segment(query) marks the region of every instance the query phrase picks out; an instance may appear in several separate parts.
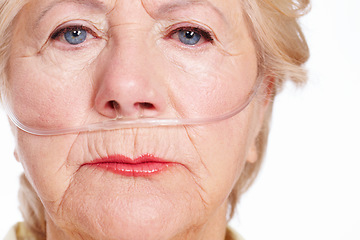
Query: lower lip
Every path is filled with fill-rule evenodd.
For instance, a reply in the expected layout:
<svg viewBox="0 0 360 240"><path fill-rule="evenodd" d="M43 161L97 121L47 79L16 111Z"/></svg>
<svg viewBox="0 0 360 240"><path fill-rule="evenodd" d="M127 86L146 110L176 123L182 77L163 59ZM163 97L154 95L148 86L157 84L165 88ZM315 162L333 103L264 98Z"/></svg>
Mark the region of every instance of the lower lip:
<svg viewBox="0 0 360 240"><path fill-rule="evenodd" d="M135 177L156 175L166 170L172 163L166 162L162 160L161 161L157 158L151 155L144 155L132 161L130 158L120 155L116 155L114 156L110 156L86 165L88 165L108 171L121 175Z"/></svg>
<svg viewBox="0 0 360 240"><path fill-rule="evenodd" d="M102 163L92 164L98 167L107 171L113 172L113 173L125 176L137 177L154 175L162 172L168 168L170 164L168 163L150 162L147 162L143 163L134 164L122 163Z"/></svg>

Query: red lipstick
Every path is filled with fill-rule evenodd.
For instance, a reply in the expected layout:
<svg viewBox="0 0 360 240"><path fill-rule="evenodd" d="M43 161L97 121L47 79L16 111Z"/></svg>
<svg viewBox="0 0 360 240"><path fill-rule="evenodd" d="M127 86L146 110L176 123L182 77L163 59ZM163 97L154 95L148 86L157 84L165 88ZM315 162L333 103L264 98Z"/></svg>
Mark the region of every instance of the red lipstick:
<svg viewBox="0 0 360 240"><path fill-rule="evenodd" d="M90 163L84 164L90 166L91 166L109 171L119 175L135 177L141 177L154 175L160 173L168 168L172 163L160 158L155 157L149 154L146 154L134 159L121 155L114 155L103 158L97 159Z"/></svg>

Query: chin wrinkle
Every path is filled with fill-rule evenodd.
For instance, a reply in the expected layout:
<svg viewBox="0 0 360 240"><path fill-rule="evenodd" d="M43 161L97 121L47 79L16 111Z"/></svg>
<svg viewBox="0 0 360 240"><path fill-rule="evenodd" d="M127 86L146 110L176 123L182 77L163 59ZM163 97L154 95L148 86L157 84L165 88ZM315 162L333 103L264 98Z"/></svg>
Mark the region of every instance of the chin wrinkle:
<svg viewBox="0 0 360 240"><path fill-rule="evenodd" d="M199 182L194 179L195 184L196 184L201 191L198 191L198 194L202 202L205 209L208 209L210 205L211 204L207 201L206 200L204 196L202 195L206 195L206 191L205 190L201 185L202 184L197 183Z"/></svg>
<svg viewBox="0 0 360 240"><path fill-rule="evenodd" d="M197 179L198 178L194 172L190 171L194 182L197 186L200 191L198 191L198 194L205 208L208 208L209 204L208 201L206 201L204 196L202 195L206 195L206 191L205 190L201 185ZM201 155L198 150L195 143L190 135L188 131L188 128L185 126L184 128L187 134L187 136L195 150L200 160L202 165L206 170L208 173L209 171L201 156Z"/></svg>
<svg viewBox="0 0 360 240"><path fill-rule="evenodd" d="M192 137L190 136L188 128L190 127L184 126L184 128L186 132L186 134L193 147L197 154L203 167L205 168L208 173L210 173L210 172L205 163L197 147L196 148L196 144Z"/></svg>

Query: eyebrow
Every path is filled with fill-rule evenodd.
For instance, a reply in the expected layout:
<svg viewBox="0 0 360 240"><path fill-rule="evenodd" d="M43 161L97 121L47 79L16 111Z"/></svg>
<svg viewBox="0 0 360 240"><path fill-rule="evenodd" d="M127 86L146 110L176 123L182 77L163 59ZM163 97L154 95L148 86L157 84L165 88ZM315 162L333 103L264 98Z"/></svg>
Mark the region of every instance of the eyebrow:
<svg viewBox="0 0 360 240"><path fill-rule="evenodd" d="M219 17L227 23L228 22L225 16L222 11L210 2L207 0L175 0L177 1L172 1L169 3L164 4L159 7L157 11L157 15L162 15L171 13L179 10L183 10L188 8L190 6L197 5L210 7Z"/></svg>
<svg viewBox="0 0 360 240"><path fill-rule="evenodd" d="M186 9L190 6L197 5L210 7L223 21L228 22L225 16L221 10L207 0L176 0L169 3L163 4L157 9L156 14L158 16L171 13L180 10ZM55 6L60 3L67 2L71 2L79 4L86 5L92 8L96 8L104 11L107 9L106 5L102 2L98 0L54 0L42 10L38 18L37 18L35 26L37 26L43 17Z"/></svg>
<svg viewBox="0 0 360 240"><path fill-rule="evenodd" d="M36 21L36 24L34 25L38 25L38 24L45 15L54 7L58 4L65 2L71 2L82 5L86 5L92 8L100 9L101 10L105 11L106 9L106 7L104 3L98 0L54 0L42 10L39 16Z"/></svg>

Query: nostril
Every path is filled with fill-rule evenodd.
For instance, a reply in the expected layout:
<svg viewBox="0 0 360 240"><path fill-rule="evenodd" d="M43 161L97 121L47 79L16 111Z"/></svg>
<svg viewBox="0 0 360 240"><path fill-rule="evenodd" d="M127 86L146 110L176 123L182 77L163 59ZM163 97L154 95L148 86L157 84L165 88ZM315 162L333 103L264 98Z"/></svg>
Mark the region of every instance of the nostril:
<svg viewBox="0 0 360 240"><path fill-rule="evenodd" d="M156 105L150 102L136 102L132 104L126 104L121 105L118 101L114 100L111 100L106 102L105 108L108 116L112 118L116 118L131 117L151 117L155 115L157 111L157 109Z"/></svg>
<svg viewBox="0 0 360 240"><path fill-rule="evenodd" d="M118 111L119 109L120 111L120 105L117 101L113 100L108 102L110 103L109 104L113 109Z"/></svg>
<svg viewBox="0 0 360 240"><path fill-rule="evenodd" d="M120 105L117 101L113 100L110 101L109 100L106 104L106 107L107 109L118 110L120 109Z"/></svg>
<svg viewBox="0 0 360 240"><path fill-rule="evenodd" d="M117 101L113 100L109 100L111 101L106 102L105 109L108 109L105 111L109 111L109 116L114 117L119 117L120 115L120 105ZM111 115L110 113L111 111Z"/></svg>
<svg viewBox="0 0 360 240"><path fill-rule="evenodd" d="M155 107L152 103L146 102L139 102L141 103L137 103L135 104L139 106L138 107L144 110L151 110L155 109Z"/></svg>

